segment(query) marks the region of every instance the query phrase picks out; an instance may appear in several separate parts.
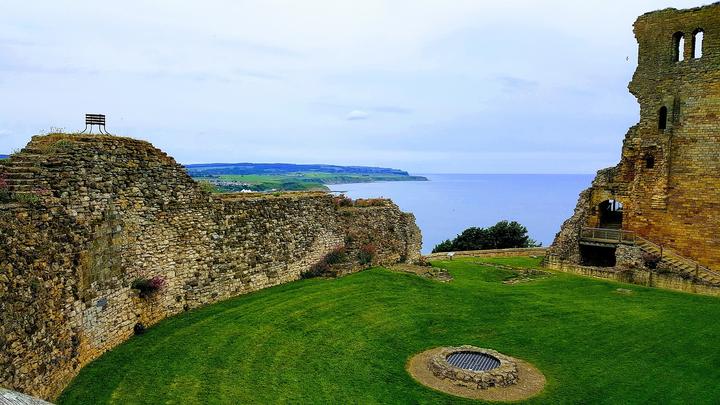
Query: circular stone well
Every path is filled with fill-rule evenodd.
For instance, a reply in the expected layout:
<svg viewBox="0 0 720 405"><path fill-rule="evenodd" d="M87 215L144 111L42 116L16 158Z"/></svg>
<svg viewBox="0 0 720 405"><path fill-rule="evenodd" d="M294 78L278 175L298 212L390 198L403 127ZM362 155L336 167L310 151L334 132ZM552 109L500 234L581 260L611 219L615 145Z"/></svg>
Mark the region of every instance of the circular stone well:
<svg viewBox="0 0 720 405"><path fill-rule="evenodd" d="M462 397L490 401L515 401L527 399L543 391L545 380L543 374L532 365L522 360L507 356L493 350L466 345L457 347L442 347L424 351L410 358L407 364L407 370L414 379L426 386L446 393Z"/></svg>
<svg viewBox="0 0 720 405"><path fill-rule="evenodd" d="M462 351L450 354L447 358L447 362L451 365L463 369L468 369L474 371L487 371L496 368L500 365L500 360L486 353L469 351Z"/></svg>
<svg viewBox="0 0 720 405"><path fill-rule="evenodd" d="M428 367L436 377L449 380L457 385L479 389L486 389L492 387L505 387L516 383L518 379L518 370L516 362L511 358L495 351L466 345L467 346L441 348L435 355L431 356L428 362Z"/></svg>

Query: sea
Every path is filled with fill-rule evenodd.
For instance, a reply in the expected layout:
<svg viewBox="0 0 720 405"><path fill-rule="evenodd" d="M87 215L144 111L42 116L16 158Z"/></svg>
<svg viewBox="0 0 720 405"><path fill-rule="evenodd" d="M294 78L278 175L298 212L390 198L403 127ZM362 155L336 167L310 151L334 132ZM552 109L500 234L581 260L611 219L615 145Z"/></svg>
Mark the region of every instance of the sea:
<svg viewBox="0 0 720 405"><path fill-rule="evenodd" d="M527 228L530 237L546 246L551 244L563 221L572 215L580 192L589 187L594 175L586 174L420 174L430 181L407 181L341 184L330 185L331 191L342 192L352 198L390 198L404 211L413 213L423 236L422 253L430 253L434 246L444 240L451 239L468 227L489 227L502 220L517 221Z"/></svg>

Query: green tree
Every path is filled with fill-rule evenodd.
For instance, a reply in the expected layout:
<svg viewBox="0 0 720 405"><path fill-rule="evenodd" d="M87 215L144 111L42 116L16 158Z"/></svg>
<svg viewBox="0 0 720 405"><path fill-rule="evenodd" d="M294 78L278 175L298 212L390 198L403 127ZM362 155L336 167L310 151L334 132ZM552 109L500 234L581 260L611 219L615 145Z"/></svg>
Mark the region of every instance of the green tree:
<svg viewBox="0 0 720 405"><path fill-rule="evenodd" d="M493 236L488 229L476 227L472 227L465 230L452 241L452 249L458 251L471 250L492 249L494 245Z"/></svg>
<svg viewBox="0 0 720 405"><path fill-rule="evenodd" d="M452 245L453 247L452 241L448 239L438 244L433 248L432 253L445 252L453 251L452 250Z"/></svg>
<svg viewBox="0 0 720 405"><path fill-rule="evenodd" d="M510 222L506 220L504 220L497 223L488 229L490 236L490 240L492 240L494 249L514 248L529 247L529 243L530 239L527 234L527 228L515 221Z"/></svg>
<svg viewBox="0 0 720 405"><path fill-rule="evenodd" d="M434 247L433 253L442 252L474 250L517 248L522 248L539 246L539 244L529 237L527 233L527 228L515 221L511 221L503 220L488 228L472 227L465 230L454 239L444 241Z"/></svg>

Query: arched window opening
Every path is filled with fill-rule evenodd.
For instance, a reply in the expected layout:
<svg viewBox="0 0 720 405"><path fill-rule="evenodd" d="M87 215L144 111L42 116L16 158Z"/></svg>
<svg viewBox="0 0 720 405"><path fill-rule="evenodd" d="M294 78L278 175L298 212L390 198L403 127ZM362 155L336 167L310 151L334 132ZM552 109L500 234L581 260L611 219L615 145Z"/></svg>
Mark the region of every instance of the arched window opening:
<svg viewBox="0 0 720 405"><path fill-rule="evenodd" d="M684 60L684 54L685 42L684 33L678 32L673 35L674 59L675 62L682 61Z"/></svg>
<svg viewBox="0 0 720 405"><path fill-rule="evenodd" d="M622 229L623 209L623 204L619 201L612 199L606 200L600 203L598 207L599 215L599 227L601 228Z"/></svg>
<svg viewBox="0 0 720 405"><path fill-rule="evenodd" d="M693 34L693 39L692 43L693 47L692 50L693 50L692 54L693 58L702 58L702 47L703 45L704 33L702 29L697 29Z"/></svg>
<svg viewBox="0 0 720 405"><path fill-rule="evenodd" d="M663 106L664 107L661 107L658 113L658 129L661 130L665 130L667 127L667 116L668 110L667 112L667 107Z"/></svg>
<svg viewBox="0 0 720 405"><path fill-rule="evenodd" d="M651 154L647 154L644 159L646 169L650 169L654 168L655 164L655 159L653 155Z"/></svg>

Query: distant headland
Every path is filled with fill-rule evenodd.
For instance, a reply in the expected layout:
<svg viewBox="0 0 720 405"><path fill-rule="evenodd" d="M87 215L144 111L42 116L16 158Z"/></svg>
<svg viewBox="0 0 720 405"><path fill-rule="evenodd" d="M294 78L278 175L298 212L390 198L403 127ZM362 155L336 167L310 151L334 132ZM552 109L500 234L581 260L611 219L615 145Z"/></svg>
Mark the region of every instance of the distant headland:
<svg viewBox="0 0 720 405"><path fill-rule="evenodd" d="M217 192L252 191L288 191L311 190L328 190L327 184L362 183L384 181L428 181L424 176L414 176L403 170L388 168L360 166L342 166L322 164L257 163L210 163L208 164L191 164L185 165L188 174L197 180L204 181Z"/></svg>

